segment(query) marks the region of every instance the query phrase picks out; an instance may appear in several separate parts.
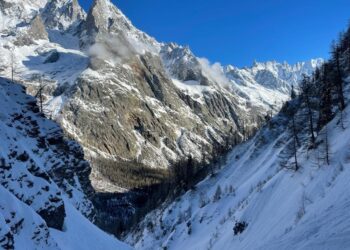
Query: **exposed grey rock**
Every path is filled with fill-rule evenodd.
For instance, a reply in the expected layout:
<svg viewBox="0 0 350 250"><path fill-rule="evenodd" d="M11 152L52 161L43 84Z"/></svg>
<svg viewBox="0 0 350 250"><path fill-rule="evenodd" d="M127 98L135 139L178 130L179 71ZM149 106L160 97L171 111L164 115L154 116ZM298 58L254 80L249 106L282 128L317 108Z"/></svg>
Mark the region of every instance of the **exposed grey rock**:
<svg viewBox="0 0 350 250"><path fill-rule="evenodd" d="M202 74L202 70L199 62L197 58L193 54L188 47L183 47L173 43L171 43L163 46L161 51L161 55L166 67L170 74L180 80L185 81L197 81L204 85L208 85L208 80Z"/></svg>
<svg viewBox="0 0 350 250"><path fill-rule="evenodd" d="M62 194L63 192L81 212L92 220L93 214L93 205L88 199L93 197L94 191L89 180L90 166L84 159L83 151L76 142L66 139L61 128L53 122L45 119L38 111L35 99L25 94L23 87L9 82L4 79L0 79L0 92L2 96L6 96L1 105L12 104L11 108L7 108L6 119L1 121L2 129L0 134L1 138L7 138L2 143L8 147L2 149L0 160L0 188L4 188L19 200L29 206L45 221L48 226L62 231L66 214ZM13 129L17 131L16 137L11 137ZM26 147L24 141L31 147Z"/></svg>
<svg viewBox="0 0 350 250"><path fill-rule="evenodd" d="M50 63L54 63L58 61L60 57L60 55L58 51L56 50L54 50L50 52L46 58L44 62L44 64Z"/></svg>
<svg viewBox="0 0 350 250"><path fill-rule="evenodd" d="M85 23L82 26L81 34L82 44L86 46L100 40L100 38L104 39L107 34L116 34L122 36L126 38L130 38L136 43L141 44L149 49L154 50L154 48L159 49L159 45L157 41L153 38L135 28L127 17L114 5L108 0L94 0L92 6L87 15Z"/></svg>
<svg viewBox="0 0 350 250"><path fill-rule="evenodd" d="M42 12L41 15L47 28L52 29L57 29L62 31L70 29L76 27L84 20L86 15L84 10L82 9L77 0L52 0L47 3Z"/></svg>
<svg viewBox="0 0 350 250"><path fill-rule="evenodd" d="M40 40L48 40L48 34L41 18L38 14L30 23L27 29L24 31L22 33L17 39L15 42L16 47L17 46L21 46L35 44L35 41Z"/></svg>
<svg viewBox="0 0 350 250"><path fill-rule="evenodd" d="M40 8L41 8L46 4L46 0L23 0L19 1L5 0L0 0L0 7L1 17L0 30L5 31L10 31L17 27L21 27L26 24L30 22L39 12Z"/></svg>

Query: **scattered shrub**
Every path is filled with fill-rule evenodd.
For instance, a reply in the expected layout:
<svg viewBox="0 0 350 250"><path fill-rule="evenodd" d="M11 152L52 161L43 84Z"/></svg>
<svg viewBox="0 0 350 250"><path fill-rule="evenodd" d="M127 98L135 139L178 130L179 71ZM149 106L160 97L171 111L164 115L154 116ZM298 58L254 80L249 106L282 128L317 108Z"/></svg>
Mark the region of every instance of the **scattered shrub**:
<svg viewBox="0 0 350 250"><path fill-rule="evenodd" d="M234 228L233 226L234 235L236 235L241 234L247 227L248 225L249 224L244 221L240 221L242 222L236 222Z"/></svg>

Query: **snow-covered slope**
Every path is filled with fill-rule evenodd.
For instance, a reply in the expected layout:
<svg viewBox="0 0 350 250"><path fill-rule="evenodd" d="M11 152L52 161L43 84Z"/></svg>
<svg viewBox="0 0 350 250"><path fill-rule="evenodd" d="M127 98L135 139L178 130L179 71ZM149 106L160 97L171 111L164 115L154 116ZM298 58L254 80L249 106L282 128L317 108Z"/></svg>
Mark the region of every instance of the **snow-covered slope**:
<svg viewBox="0 0 350 250"><path fill-rule="evenodd" d="M310 144L310 133L306 116L307 106L302 99L293 100L252 139L236 147L228 156L226 165L215 175L207 178L191 190L175 200L150 213L125 239L137 249L336 249L349 249L350 241L350 195L348 191L350 187L350 157L349 144L350 140L349 99L350 88L349 81L345 81L345 89L347 107L342 113L338 112L333 119L318 132L314 148ZM298 172L294 170L293 144L297 149ZM236 223L246 222L242 233L235 234ZM293 140L293 120L294 116L298 143ZM326 158L327 151L331 160L328 166Z"/></svg>
<svg viewBox="0 0 350 250"><path fill-rule="evenodd" d="M93 194L93 190L89 181L90 166L84 159L83 151L76 142L65 139L61 128L54 122L45 118L39 111L34 98L26 94L23 86L13 83L6 79L0 78L0 215L0 248L7 249L84 249L88 246L94 249L128 249L130 248L104 233L90 222L86 217L93 219L94 215L93 205L90 200Z"/></svg>
<svg viewBox="0 0 350 250"><path fill-rule="evenodd" d="M8 31L15 28L15 27L23 22L27 22L33 18L36 14L39 9L44 7L48 0L0 0L0 31Z"/></svg>

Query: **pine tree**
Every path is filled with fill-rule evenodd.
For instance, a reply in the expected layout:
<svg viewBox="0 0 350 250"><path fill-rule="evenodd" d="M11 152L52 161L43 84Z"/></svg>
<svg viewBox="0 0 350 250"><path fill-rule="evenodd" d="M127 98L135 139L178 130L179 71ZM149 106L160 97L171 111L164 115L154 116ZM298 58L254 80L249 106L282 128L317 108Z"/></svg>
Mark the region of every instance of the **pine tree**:
<svg viewBox="0 0 350 250"><path fill-rule="evenodd" d="M328 127L326 124L325 131L325 156L327 165L330 165L330 156L329 147L328 132Z"/></svg>
<svg viewBox="0 0 350 250"><path fill-rule="evenodd" d="M213 198L213 202L215 202L221 199L222 192L221 187L222 186L218 185L215 193Z"/></svg>
<svg viewBox="0 0 350 250"><path fill-rule="evenodd" d="M297 171L299 170L299 168L297 156L297 151L299 142L298 139L296 126L295 121L295 116L293 113L292 120L292 125L293 141L293 147L294 163L294 170Z"/></svg>
<svg viewBox="0 0 350 250"><path fill-rule="evenodd" d="M295 99L297 95L296 94L294 87L294 85L292 85L291 94L291 99Z"/></svg>
<svg viewBox="0 0 350 250"><path fill-rule="evenodd" d="M340 63L341 49L338 45L334 43L332 46L332 53L331 51L332 57L332 61L335 67L335 71L334 82L336 89L338 102L339 104L339 108L340 110L344 110L345 106L345 102L344 98L343 87L342 71Z"/></svg>
<svg viewBox="0 0 350 250"><path fill-rule="evenodd" d="M321 89L320 98L319 113L318 130L322 130L320 129L331 120L333 116L332 107L332 90L331 85L329 80L330 68L329 64L325 63L322 67L322 73L320 77L321 81Z"/></svg>
<svg viewBox="0 0 350 250"><path fill-rule="evenodd" d="M326 124L320 136L322 136L322 141L321 139L322 144L320 146L319 157L318 155L319 159L317 160L322 160L328 165L330 165L330 161L331 153L329 140L328 129L328 125ZM319 165L320 167L320 164Z"/></svg>
<svg viewBox="0 0 350 250"><path fill-rule="evenodd" d="M310 77L304 75L302 80L301 83L302 95L306 103L308 119L309 121L309 126L311 138L312 146L316 145L315 144L314 125L312 108L311 107L311 100L312 85Z"/></svg>

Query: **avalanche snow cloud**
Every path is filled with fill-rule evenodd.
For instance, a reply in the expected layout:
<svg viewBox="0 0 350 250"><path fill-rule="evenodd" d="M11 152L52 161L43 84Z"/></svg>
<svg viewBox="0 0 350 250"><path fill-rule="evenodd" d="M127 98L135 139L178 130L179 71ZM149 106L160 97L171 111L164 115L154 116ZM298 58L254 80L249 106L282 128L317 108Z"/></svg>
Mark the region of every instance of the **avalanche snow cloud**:
<svg viewBox="0 0 350 250"><path fill-rule="evenodd" d="M120 64L127 61L138 54L142 54L142 51L137 51L137 48L132 45L123 35L113 34L111 35L106 35L102 37L95 43L89 48L89 55L91 58L91 60L97 59L110 62L114 65L116 64Z"/></svg>

